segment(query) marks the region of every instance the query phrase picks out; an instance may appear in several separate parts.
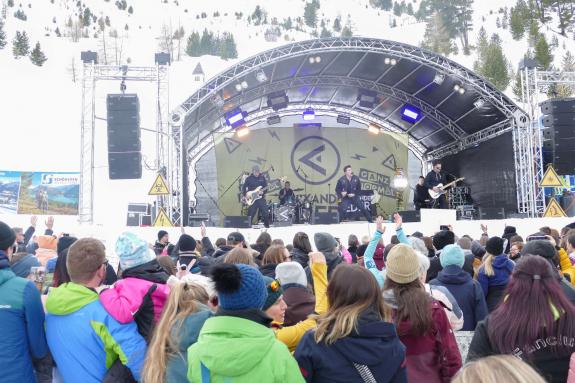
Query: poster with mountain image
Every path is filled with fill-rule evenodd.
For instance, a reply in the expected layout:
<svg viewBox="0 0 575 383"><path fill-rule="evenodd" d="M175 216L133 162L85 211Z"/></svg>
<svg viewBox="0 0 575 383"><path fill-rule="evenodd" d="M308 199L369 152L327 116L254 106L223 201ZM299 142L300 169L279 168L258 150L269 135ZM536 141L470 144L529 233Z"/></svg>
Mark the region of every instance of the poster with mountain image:
<svg viewBox="0 0 575 383"><path fill-rule="evenodd" d="M20 172L8 171L0 171L0 213L5 214L16 214L18 205L18 198L20 187Z"/></svg>
<svg viewBox="0 0 575 383"><path fill-rule="evenodd" d="M80 177L79 173L55 173L21 172L19 200L18 201L18 214L62 215L78 215L79 188L79 181Z"/></svg>

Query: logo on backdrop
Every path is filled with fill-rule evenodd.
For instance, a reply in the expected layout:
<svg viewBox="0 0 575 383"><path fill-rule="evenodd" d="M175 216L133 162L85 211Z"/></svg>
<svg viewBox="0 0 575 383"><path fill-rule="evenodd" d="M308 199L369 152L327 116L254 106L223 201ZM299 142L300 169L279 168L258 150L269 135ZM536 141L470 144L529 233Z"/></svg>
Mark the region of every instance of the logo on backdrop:
<svg viewBox="0 0 575 383"><path fill-rule="evenodd" d="M291 163L292 169L298 178L302 181L310 185L320 185L326 183L338 173L341 163L340 153L332 142L320 136L311 136L299 140L294 146L291 153Z"/></svg>
<svg viewBox="0 0 575 383"><path fill-rule="evenodd" d="M52 185L56 186L61 185L74 185L79 184L79 175L77 174L63 175L65 174L41 174L41 185Z"/></svg>

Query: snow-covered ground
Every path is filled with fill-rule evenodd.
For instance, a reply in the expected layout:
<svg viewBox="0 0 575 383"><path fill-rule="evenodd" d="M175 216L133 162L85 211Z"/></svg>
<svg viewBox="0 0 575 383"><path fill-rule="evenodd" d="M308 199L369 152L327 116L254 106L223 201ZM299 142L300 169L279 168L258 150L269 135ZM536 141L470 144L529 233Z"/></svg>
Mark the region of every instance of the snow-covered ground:
<svg viewBox="0 0 575 383"><path fill-rule="evenodd" d="M0 154L0 170L47 171L79 171L81 118L80 51L99 49L100 39L84 38L75 43L66 37L56 37L54 31L57 25L63 34L68 17L76 18L76 2L68 0L29 0L21 5L28 18L25 22L12 17L17 8L8 8L4 27L9 43L0 53L0 129L4 144ZM240 59L288 42L284 35L291 41L311 38L308 32L283 31L277 42L265 42L264 32L270 25L259 26L247 25L247 17L259 4L267 13L268 22L276 17L280 23L289 16L295 24L296 17L303 17L305 2L301 0L183 0L166 3L161 0L134 0L127 2L134 7L134 14L118 10L114 3L100 0L83 0L96 17L109 16L112 28L123 36L123 57L130 60L132 65L153 66L153 54L158 51L158 38L164 24L174 29L182 25L186 33L182 48L189 33L207 28L216 33L233 32ZM393 14L368 6L369 0L323 0L318 15L330 30L336 17L341 17L343 26L350 19L354 35L382 38L417 45L423 40L425 25L406 15L396 19L398 27L390 28ZM150 200L146 195L154 177L153 171L145 171L141 181L108 181L107 170L106 121L96 120L96 198L95 205L96 223L124 223L127 203ZM192 70L200 61L208 79L238 61L209 56L194 59L182 53L182 60L173 63L170 70L170 104L173 109L193 93L201 85L193 81ZM509 31L496 28L499 7L514 6L515 0L486 1L475 0L474 27L469 39L474 45L479 28L483 25L489 34L498 33L502 39L505 53L514 68L528 48L527 38L514 42ZM11 41L17 31L26 30L32 47L39 41L48 58L43 67L34 66L28 58L13 59ZM155 127L154 84L128 84L128 93L137 92L140 98L142 128ZM119 92L118 83L99 83L97 87L96 116L105 117L105 94ZM574 50L574 42L542 27L549 39L555 34L559 39L559 48L554 51L556 64L560 64L564 42L567 49ZM154 136L142 131L143 151L151 165L154 154ZM451 58L472 69L476 54L465 56L462 52ZM91 23L89 35L94 36L98 24ZM76 68L77 82L72 82L72 66ZM241 20L236 19L235 12L244 12ZM203 12L207 13L207 19L195 18ZM221 17L212 17L217 10Z"/></svg>

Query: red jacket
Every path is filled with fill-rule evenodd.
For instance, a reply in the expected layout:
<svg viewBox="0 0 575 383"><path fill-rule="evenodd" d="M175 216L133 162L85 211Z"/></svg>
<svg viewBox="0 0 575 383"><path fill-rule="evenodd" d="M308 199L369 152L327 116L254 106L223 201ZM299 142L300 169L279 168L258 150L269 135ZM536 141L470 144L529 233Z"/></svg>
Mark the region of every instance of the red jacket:
<svg viewBox="0 0 575 383"><path fill-rule="evenodd" d="M407 321L400 322L398 326L398 332L401 342L406 346L407 368L408 382L445 383L450 382L452 377L458 372L462 365L461 356L457 345L456 340L442 305L434 300L431 305L433 322L435 328L423 336L417 336L409 335L411 327L411 323Z"/></svg>

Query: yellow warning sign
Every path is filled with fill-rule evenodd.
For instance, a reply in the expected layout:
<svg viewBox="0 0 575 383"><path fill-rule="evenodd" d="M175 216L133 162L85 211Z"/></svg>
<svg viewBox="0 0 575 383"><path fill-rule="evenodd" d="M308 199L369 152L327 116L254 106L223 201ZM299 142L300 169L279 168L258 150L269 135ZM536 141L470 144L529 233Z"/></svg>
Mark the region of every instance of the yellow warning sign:
<svg viewBox="0 0 575 383"><path fill-rule="evenodd" d="M162 176L161 174L158 174L148 194L151 195L167 195L169 194L169 190L167 184L165 180Z"/></svg>
<svg viewBox="0 0 575 383"><path fill-rule="evenodd" d="M173 225L170 219L164 210L165 209L160 209L159 213L156 218L153 225L155 227L173 227Z"/></svg>
<svg viewBox="0 0 575 383"><path fill-rule="evenodd" d="M544 213L543 217L567 217L567 216L555 198L552 198L549 203Z"/></svg>
<svg viewBox="0 0 575 383"><path fill-rule="evenodd" d="M540 185L542 187L559 187L563 186L563 183L552 166L549 166L542 179Z"/></svg>

